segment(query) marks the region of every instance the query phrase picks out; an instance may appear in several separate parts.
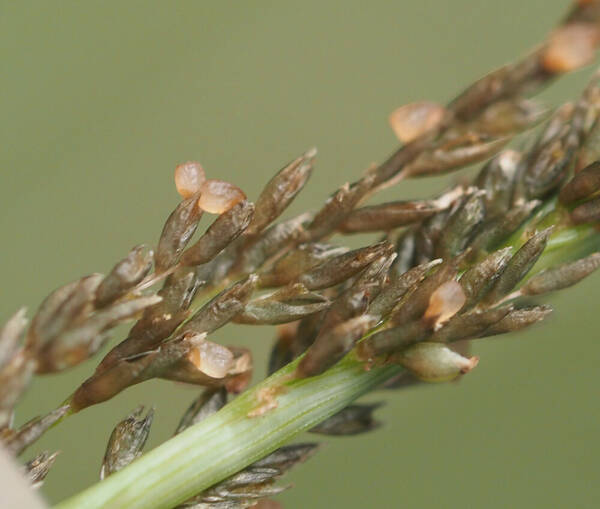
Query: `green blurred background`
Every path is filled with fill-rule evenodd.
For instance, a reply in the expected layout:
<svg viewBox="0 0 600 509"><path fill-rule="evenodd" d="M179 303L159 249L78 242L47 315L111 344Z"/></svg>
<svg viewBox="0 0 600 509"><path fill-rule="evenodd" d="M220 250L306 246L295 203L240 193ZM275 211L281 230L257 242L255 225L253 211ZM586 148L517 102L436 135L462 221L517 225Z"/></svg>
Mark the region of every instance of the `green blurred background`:
<svg viewBox="0 0 600 509"><path fill-rule="evenodd" d="M0 321L24 304L32 311L51 289L92 271L107 271L133 244L156 241L165 218L178 201L171 178L175 163L198 158L212 177L235 181L253 198L276 169L312 145L319 146L317 171L291 212L319 205L334 187L359 175L368 164L386 156L397 145L387 123L387 114L400 104L419 99L446 100L483 73L521 54L542 39L569 3L561 0L334 1L240 1L4 2L0 8L0 58L3 63L1 104L0 255ZM596 373L600 354L596 322L599 275L550 299L558 310L547 324L524 334L475 345L481 366L460 383L370 396L388 403L377 414L385 426L368 436L326 440L327 448L289 477L296 487L280 497L287 508L452 507L597 507L600 496L598 426L600 411ZM149 445L155 446L167 438L198 389L154 381L129 390L107 403L85 411L48 433L25 458L44 448L63 451L42 490L54 502L96 481L103 450L113 425L138 404L156 405L157 414ZM19 422L56 407L94 367L94 360L63 375L37 378L18 411ZM229 327L216 333L217 339L252 346L260 375L274 334L271 328ZM567 77L543 93L551 106L576 95L592 72L589 68ZM447 178L404 183L384 197L424 197L442 187Z"/></svg>

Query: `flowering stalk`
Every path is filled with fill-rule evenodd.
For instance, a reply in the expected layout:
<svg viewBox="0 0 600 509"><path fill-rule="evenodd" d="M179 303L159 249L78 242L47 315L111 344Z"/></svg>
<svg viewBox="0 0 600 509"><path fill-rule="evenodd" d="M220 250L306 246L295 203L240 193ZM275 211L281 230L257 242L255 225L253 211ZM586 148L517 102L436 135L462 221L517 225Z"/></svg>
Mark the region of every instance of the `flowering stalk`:
<svg viewBox="0 0 600 509"><path fill-rule="evenodd" d="M526 153L502 149L515 135L538 124L545 113L526 97L554 78L589 62L600 43L600 0L577 2L567 17L542 45L521 59L482 78L444 107L424 101L398 108L389 119L403 144L393 155L352 184L343 184L316 213L306 213L285 221L276 221L310 178L317 150L311 149L285 166L269 181L254 204L235 184L208 178L199 162L184 163L175 169L175 182L182 199L165 222L155 250L137 246L105 276L95 273L53 291L36 312L29 327L23 310L16 313L0 331L0 440L16 455L66 416L109 399L131 386L156 377L206 387L180 422L175 437L148 454L142 455L154 412L141 419L141 408L117 425L110 439L101 470L101 483L64 502L59 507L146 507L245 508L284 489L272 483L317 448L315 444L281 445L301 432L349 435L374 429L373 405L349 405L361 395L384 384L387 388L453 379L474 369L479 358L467 356L468 341L523 329L545 318L552 309L521 300L573 285L600 267L600 76L596 74L579 99L556 110ZM113 348L59 409L13 429L13 409L32 376L57 372L81 363L99 350L113 328L130 318L136 320L126 339ZM281 325L269 363L270 378L246 392L253 370L250 350L211 342L210 334L229 323ZM435 198L361 206L378 191L403 179L452 172L475 162L485 162L473 182L456 185ZM383 236L378 242L354 250L328 242L332 235L378 232ZM25 466L30 479L39 486L56 456L45 452ZM191 244L203 213L218 214L210 226ZM229 395L242 394L227 406Z"/></svg>
<svg viewBox="0 0 600 509"><path fill-rule="evenodd" d="M375 366L367 371L354 350L338 363L318 376L300 379L292 378L300 359L290 363L210 417L184 431L143 456L124 469L105 480L58 504L55 509L73 509L84 507L91 509L111 508L169 509L230 476L341 410L359 397L404 372L404 368L396 364ZM573 233L564 235L555 242L556 249L543 254L530 274L538 273L542 268L557 262L559 257L571 255L570 250L579 248L579 238ZM586 248L600 250L600 233L586 232Z"/></svg>

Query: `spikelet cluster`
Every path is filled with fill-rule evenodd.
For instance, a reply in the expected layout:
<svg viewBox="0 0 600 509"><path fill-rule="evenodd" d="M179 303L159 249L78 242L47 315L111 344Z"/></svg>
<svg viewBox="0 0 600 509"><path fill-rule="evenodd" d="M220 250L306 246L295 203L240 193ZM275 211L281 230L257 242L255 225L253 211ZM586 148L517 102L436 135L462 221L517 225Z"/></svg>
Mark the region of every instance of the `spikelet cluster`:
<svg viewBox="0 0 600 509"><path fill-rule="evenodd" d="M254 202L233 183L211 178L200 163L191 161L175 167L175 185L181 199L164 224L155 247L135 246L107 275L91 274L51 292L28 322L21 309L0 330L0 439L16 456L65 416L109 399L131 386L155 377L204 387L182 419L176 434L213 414L248 386L253 373L251 351L211 341L211 333L229 323L279 326L268 366L270 374L302 355L294 374L298 379L322 374L351 352L369 368L376 365L401 364L407 371L385 384L389 388L452 380L474 369L479 359L468 355L468 341L520 330L544 319L552 309L531 303L530 297L553 292L576 283L600 267L600 75L596 74L578 99L550 113L530 96L563 73L590 63L600 42L600 1L579 1L545 42L521 59L482 77L445 106L424 101L402 106L390 114L390 124L403 145L380 165L369 169L359 180L336 189L320 210L280 221L280 216L302 190L314 169L316 149L310 149L278 170ZM285 446L185 503L182 507L217 508L248 507L283 490L274 482L317 449L314 443ZM43 376L65 370L92 357L105 344L113 328L126 321L134 322L126 338L107 353L93 372L57 410L15 429L12 423L13 410L33 375ZM101 468L102 479L126 466L141 454L153 421L153 409L143 417L141 407L114 428ZM483 163L473 182L457 184L427 199L376 203L376 193L405 179L450 173L475 163ZM373 413L379 404L353 404L311 430L324 435L353 435L377 428ZM34 485L40 485L57 455L44 452L24 466ZM516 136L540 124L539 134L522 152L505 147ZM379 232L379 241L353 250L344 245L346 235ZM196 233L203 213L215 215L205 232Z"/></svg>

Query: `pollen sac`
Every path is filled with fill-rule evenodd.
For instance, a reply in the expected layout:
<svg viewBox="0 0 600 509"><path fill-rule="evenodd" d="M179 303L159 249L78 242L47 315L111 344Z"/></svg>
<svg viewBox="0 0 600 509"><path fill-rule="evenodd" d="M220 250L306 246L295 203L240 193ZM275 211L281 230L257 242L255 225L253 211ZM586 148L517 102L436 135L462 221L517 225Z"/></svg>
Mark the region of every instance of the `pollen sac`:
<svg viewBox="0 0 600 509"><path fill-rule="evenodd" d="M206 389L194 401L184 414L176 429L175 434L182 432L189 427L202 421L222 408L227 402L227 391L222 388L217 389Z"/></svg>
<svg viewBox="0 0 600 509"><path fill-rule="evenodd" d="M197 228L202 212L197 205L199 195L195 195L181 202L168 218L163 228L155 254L155 264L157 273L163 272L176 264L185 247L195 232Z"/></svg>
<svg viewBox="0 0 600 509"><path fill-rule="evenodd" d="M587 257L570 263L566 263L543 271L529 279L521 289L522 295L538 295L558 290L569 287L577 283L595 271L600 265L600 253L595 253Z"/></svg>
<svg viewBox="0 0 600 509"><path fill-rule="evenodd" d="M600 33L596 25L587 23L572 23L559 28L553 33L543 53L542 60L542 64L547 71L557 73L562 73L571 71L587 65L593 60L595 51L600 41Z"/></svg>
<svg viewBox="0 0 600 509"><path fill-rule="evenodd" d="M175 169L174 176L177 192L181 195L183 199L188 199L200 192L202 184L205 182L206 178L205 172L201 164L195 161L191 161L177 165Z"/></svg>
<svg viewBox="0 0 600 509"><path fill-rule="evenodd" d="M421 101L403 105L392 112L389 117L389 123L398 139L403 143L407 143L421 136L425 133L434 129L440 125L446 114L445 108L438 104L427 101Z"/></svg>
<svg viewBox="0 0 600 509"><path fill-rule="evenodd" d="M358 404L350 405L320 423L311 429L310 432L324 435L337 436L348 436L360 434L371 431L379 427L379 423L373 418L373 412L383 404L375 403L373 404Z"/></svg>
<svg viewBox="0 0 600 509"><path fill-rule="evenodd" d="M587 198L600 190L600 162L596 161L583 169L572 178L561 190L559 194L559 198L562 203L569 204Z"/></svg>
<svg viewBox="0 0 600 509"><path fill-rule="evenodd" d="M211 260L215 257L247 228L251 220L254 213L254 205L246 200L242 200L218 217L197 242L186 250L181 257L181 264L187 266L194 266L203 264Z"/></svg>
<svg viewBox="0 0 600 509"><path fill-rule="evenodd" d="M224 378L229 372L232 367L234 360L234 355L229 349L219 344L208 341L202 341L200 345L191 352L190 359L195 366L201 371L210 377L215 378Z"/></svg>
<svg viewBox="0 0 600 509"><path fill-rule="evenodd" d="M246 199L245 193L238 187L228 182L220 180L209 179L203 182L200 188L200 197L197 203L200 209L213 214L221 214L227 211L240 202Z"/></svg>
<svg viewBox="0 0 600 509"><path fill-rule="evenodd" d="M145 417L141 417L145 407L141 406L124 420L118 423L111 434L101 469L100 476L100 480L104 479L113 473L123 468L140 456L149 434L154 415L153 409L150 409Z"/></svg>
<svg viewBox="0 0 600 509"><path fill-rule="evenodd" d="M477 365L478 361L477 357L466 358L440 343L426 342L422 342L412 346L396 356L395 360L400 363L422 381L433 382L443 382L452 380L458 376L469 372Z"/></svg>
<svg viewBox="0 0 600 509"><path fill-rule="evenodd" d="M439 286L431 295L429 300L429 304L423 316L424 321L433 323L433 328L436 329L442 324L446 322L456 314L462 308L466 301L466 296L460 284L456 281L450 280Z"/></svg>
<svg viewBox="0 0 600 509"><path fill-rule="evenodd" d="M311 174L312 170L314 157L316 156L316 149L311 149L304 154L287 165L278 172L267 184L256 202L256 212L248 231L249 234L258 234L283 212L290 204L306 183Z"/></svg>
<svg viewBox="0 0 600 509"><path fill-rule="evenodd" d="M353 233L377 231L388 231L398 227L421 221L431 216L440 210L439 206L430 201L408 201L404 202L391 202L378 205L360 208L350 212L346 219L342 222L338 229L345 233Z"/></svg>
<svg viewBox="0 0 600 509"><path fill-rule="evenodd" d="M145 276L150 272L152 265L153 252L142 245L133 248L125 259L121 260L102 281L96 290L96 296L95 305L99 308L104 307L128 293L133 288L144 279Z"/></svg>
<svg viewBox="0 0 600 509"><path fill-rule="evenodd" d="M227 347L205 340L205 334L186 335L182 338L174 340L167 344L143 374L143 379L158 378L210 387L225 387L228 392L239 392L247 386L250 380L252 371L252 357L248 349L233 347Z"/></svg>
<svg viewBox="0 0 600 509"><path fill-rule="evenodd" d="M133 377L129 380L128 385L137 384L149 379L158 378L210 387L227 387L227 383L232 381L236 376L249 373L252 368L252 363L250 353L244 349L226 347L206 340L206 334L185 333L161 344L159 348L147 354L132 358L130 363L133 371ZM110 370L102 374L110 378Z"/></svg>

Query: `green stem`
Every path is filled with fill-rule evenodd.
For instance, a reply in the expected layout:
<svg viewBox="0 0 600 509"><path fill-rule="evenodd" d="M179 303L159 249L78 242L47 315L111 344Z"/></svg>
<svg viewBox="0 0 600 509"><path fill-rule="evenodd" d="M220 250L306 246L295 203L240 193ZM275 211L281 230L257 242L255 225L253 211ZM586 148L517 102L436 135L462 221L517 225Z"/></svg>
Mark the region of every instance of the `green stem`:
<svg viewBox="0 0 600 509"><path fill-rule="evenodd" d="M289 380L297 362L285 367L206 420L188 429L140 458L124 469L105 480L58 504L57 509L141 508L148 509L171 508L238 471L276 449L297 435L337 412L362 395L403 370L398 366L386 366L366 371L363 365L350 354L334 367L320 376L298 380ZM261 395L270 393L269 389L279 393L276 397L277 407L257 417L248 417L249 413L260 406Z"/></svg>

